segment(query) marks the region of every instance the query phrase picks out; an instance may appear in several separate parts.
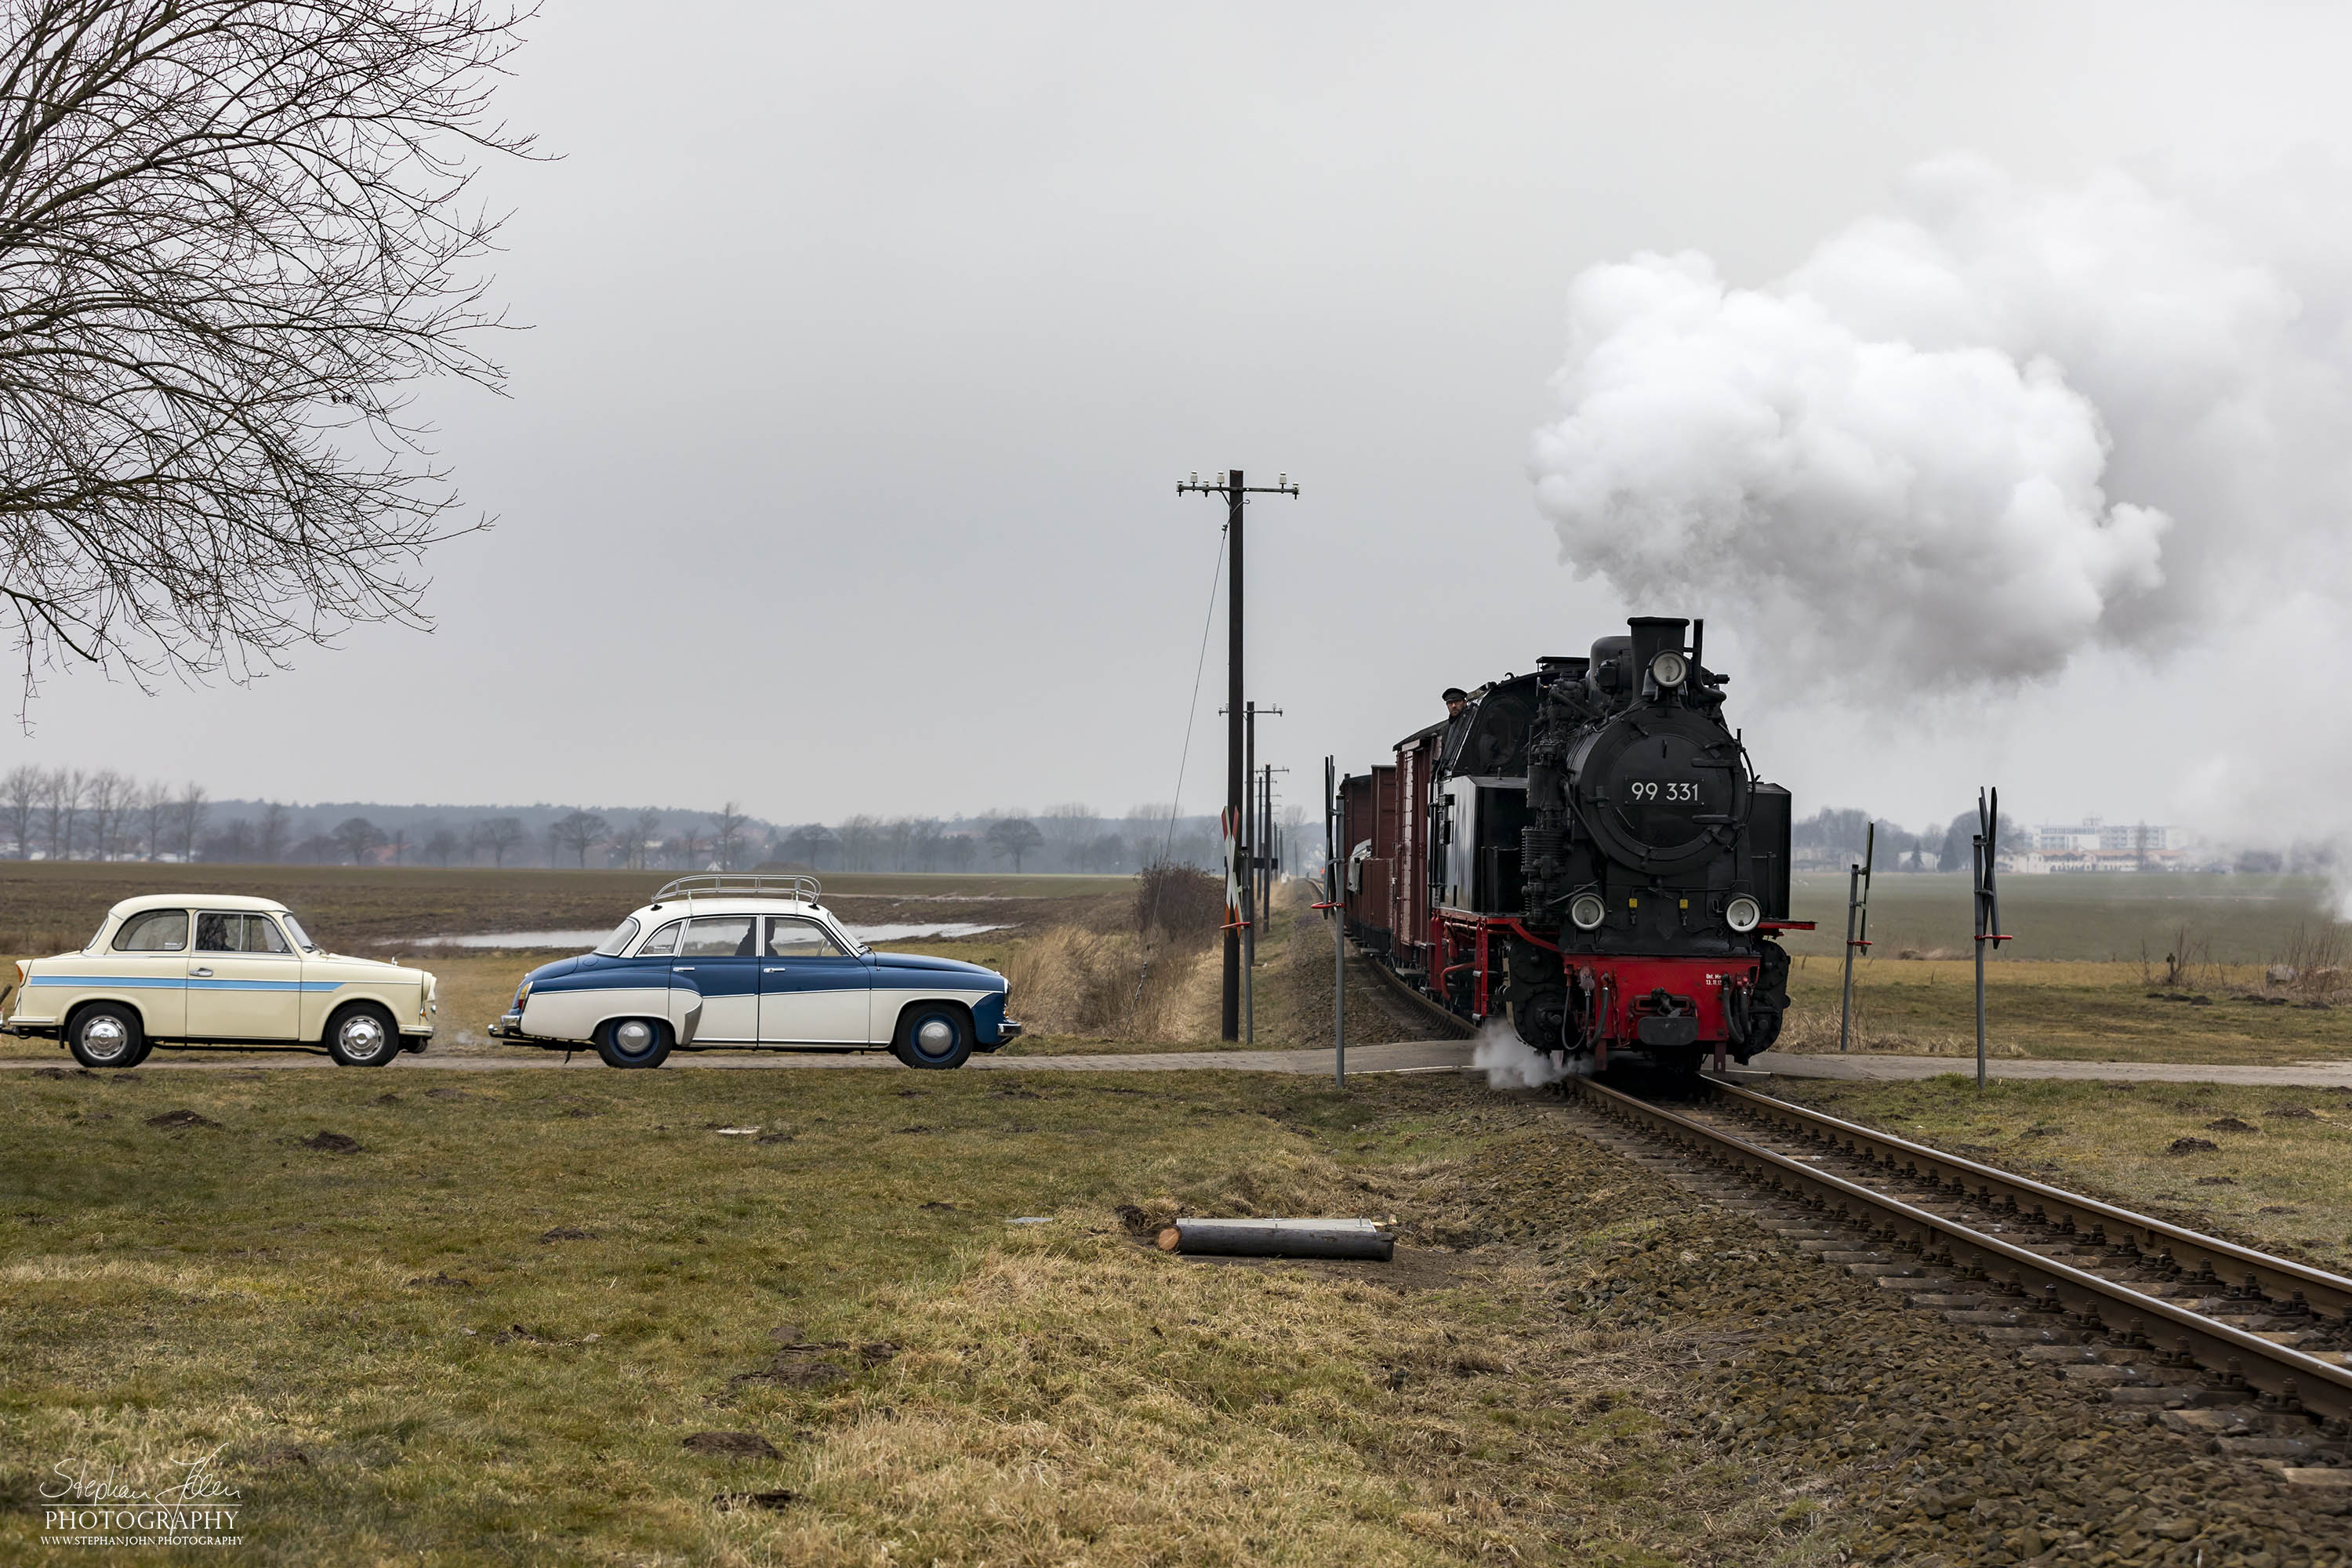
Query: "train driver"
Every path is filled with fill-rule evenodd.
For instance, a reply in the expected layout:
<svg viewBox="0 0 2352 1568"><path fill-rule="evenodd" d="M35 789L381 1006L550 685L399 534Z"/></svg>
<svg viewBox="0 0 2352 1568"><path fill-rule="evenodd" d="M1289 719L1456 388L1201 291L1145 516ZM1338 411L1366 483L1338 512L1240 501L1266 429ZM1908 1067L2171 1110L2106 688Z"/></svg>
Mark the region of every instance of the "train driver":
<svg viewBox="0 0 2352 1568"><path fill-rule="evenodd" d="M1464 712L1469 695L1460 687L1448 687L1442 694L1449 720L1459 718Z"/></svg>

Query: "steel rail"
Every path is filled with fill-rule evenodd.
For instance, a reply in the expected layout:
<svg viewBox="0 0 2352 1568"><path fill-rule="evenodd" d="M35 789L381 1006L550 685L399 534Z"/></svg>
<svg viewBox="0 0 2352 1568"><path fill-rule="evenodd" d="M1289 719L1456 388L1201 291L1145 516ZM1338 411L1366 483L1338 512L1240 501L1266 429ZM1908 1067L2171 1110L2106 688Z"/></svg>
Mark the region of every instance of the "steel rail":
<svg viewBox="0 0 2352 1568"><path fill-rule="evenodd" d="M2002 1204L2026 1224L2046 1223L2054 1233L2116 1248L2127 1259L2137 1255L2154 1267L2176 1266L2193 1279L2232 1289L2247 1289L2270 1302L2295 1302L2352 1328L2352 1279L2264 1253L1908 1141L1711 1078L1713 1094L1730 1106L1790 1129L1811 1141L1824 1141L1852 1155L1900 1170L1907 1177Z"/></svg>
<svg viewBox="0 0 2352 1568"><path fill-rule="evenodd" d="M1798 1195L1809 1205L1869 1222L1889 1245L1917 1250L1923 1262L1969 1280L1988 1280L1990 1293L2021 1298L2020 1313L2063 1314L2066 1327L2117 1335L2132 1345L2147 1345L2151 1329L2168 1333L2176 1349L2154 1353L2171 1365L2199 1364L2221 1378L2219 1387L2249 1386L2260 1392L2263 1408L2309 1412L2333 1422L2352 1422L2352 1372L2032 1251L1586 1079L1567 1079L1569 1088L1618 1121L1640 1124ZM1994 1281L1990 1269L2006 1266L2007 1281Z"/></svg>
<svg viewBox="0 0 2352 1568"><path fill-rule="evenodd" d="M1479 1026L1455 1014L1408 984L1385 963L1359 949L1359 953L1366 958L1383 986L1392 994L1418 1009L1433 1022L1441 1024L1452 1030L1454 1037L1469 1039L1478 1037Z"/></svg>

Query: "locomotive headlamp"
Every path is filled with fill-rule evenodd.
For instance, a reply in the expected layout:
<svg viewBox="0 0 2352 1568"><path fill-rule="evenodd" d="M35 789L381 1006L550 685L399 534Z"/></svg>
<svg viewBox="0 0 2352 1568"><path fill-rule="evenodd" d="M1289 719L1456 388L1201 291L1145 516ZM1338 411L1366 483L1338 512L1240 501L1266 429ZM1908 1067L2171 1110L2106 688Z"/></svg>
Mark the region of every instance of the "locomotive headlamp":
<svg viewBox="0 0 2352 1568"><path fill-rule="evenodd" d="M1600 897L1591 893L1584 893L1574 899L1570 905L1570 915L1572 923L1580 930L1590 931L1599 927L1605 916L1605 907Z"/></svg>
<svg viewBox="0 0 2352 1568"><path fill-rule="evenodd" d="M1726 904L1724 912L1727 922L1735 931L1745 932L1754 930L1761 919L1760 907L1755 899L1742 895L1734 897Z"/></svg>
<svg viewBox="0 0 2352 1568"><path fill-rule="evenodd" d="M1679 688L1688 675L1688 662L1681 653L1668 649L1656 655L1650 665L1650 673L1660 688L1664 689Z"/></svg>

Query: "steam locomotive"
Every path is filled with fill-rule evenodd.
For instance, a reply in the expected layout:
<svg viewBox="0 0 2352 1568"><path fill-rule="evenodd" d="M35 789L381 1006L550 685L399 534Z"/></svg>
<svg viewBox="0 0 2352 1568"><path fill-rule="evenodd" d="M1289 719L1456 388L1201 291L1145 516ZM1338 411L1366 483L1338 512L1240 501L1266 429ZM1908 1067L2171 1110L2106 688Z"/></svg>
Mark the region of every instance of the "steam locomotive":
<svg viewBox="0 0 2352 1568"><path fill-rule="evenodd" d="M1472 1022L1506 1016L1528 1047L1566 1062L1588 1057L1596 1070L1635 1052L1668 1070L1695 1073L1710 1055L1745 1061L1774 1042L1786 1011L1789 961L1775 934L1812 925L1789 920L1790 795L1757 778L1739 735L1723 721L1726 677L1703 667L1704 621L1635 616L1626 635L1599 638L1587 657L1542 658L1533 675L1507 675L1466 695L1457 713L1398 742L1394 762L1339 781L1342 887L1336 893L1350 940L1420 992Z"/></svg>

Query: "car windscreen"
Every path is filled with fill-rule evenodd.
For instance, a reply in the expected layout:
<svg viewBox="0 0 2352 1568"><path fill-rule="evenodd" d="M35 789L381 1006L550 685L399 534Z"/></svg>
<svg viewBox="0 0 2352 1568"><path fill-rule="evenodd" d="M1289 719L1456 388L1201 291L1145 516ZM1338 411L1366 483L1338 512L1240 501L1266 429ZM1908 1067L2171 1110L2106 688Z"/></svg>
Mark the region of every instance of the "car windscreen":
<svg viewBox="0 0 2352 1568"><path fill-rule="evenodd" d="M313 952L320 951L293 914L289 912L282 912L279 917L287 932L297 947L305 952Z"/></svg>
<svg viewBox="0 0 2352 1568"><path fill-rule="evenodd" d="M625 918L617 928L593 951L598 956L616 956L623 952L640 930L639 922L634 917Z"/></svg>

